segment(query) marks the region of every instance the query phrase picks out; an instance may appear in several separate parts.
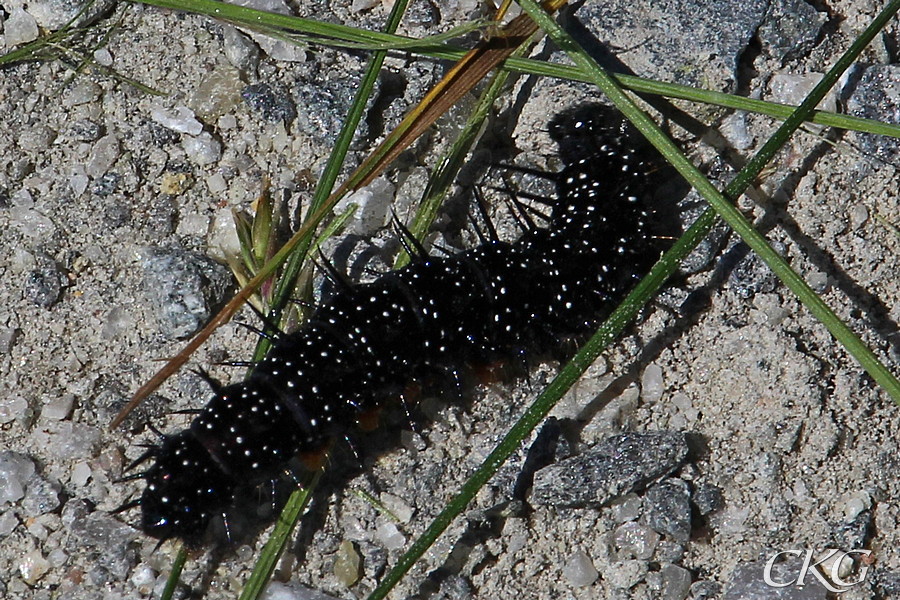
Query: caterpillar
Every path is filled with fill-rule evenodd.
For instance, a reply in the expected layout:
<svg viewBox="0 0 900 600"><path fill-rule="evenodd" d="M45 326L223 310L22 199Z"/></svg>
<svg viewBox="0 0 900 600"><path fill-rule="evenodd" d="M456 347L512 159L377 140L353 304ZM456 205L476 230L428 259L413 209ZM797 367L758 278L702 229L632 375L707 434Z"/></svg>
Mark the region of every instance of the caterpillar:
<svg viewBox="0 0 900 600"><path fill-rule="evenodd" d="M422 253L409 265L364 284L348 284L319 306L298 331L280 336L265 359L258 363L246 380L214 389L214 395L186 430L165 436L132 465L153 461L146 470L131 477L147 482L139 501L142 531L161 539L180 538L191 544L201 539L213 517L227 512L238 490L278 476L292 456L324 449L331 439L345 435L362 414L382 406L387 398L400 395L410 382L457 376L461 370L546 352L593 329L648 270L659 254L661 241L648 200L657 186L661 159L615 110L596 103L565 110L550 121L549 134L558 146L563 168L556 176L556 193L545 228L530 224L513 243L492 239L453 256L439 257Z"/></svg>

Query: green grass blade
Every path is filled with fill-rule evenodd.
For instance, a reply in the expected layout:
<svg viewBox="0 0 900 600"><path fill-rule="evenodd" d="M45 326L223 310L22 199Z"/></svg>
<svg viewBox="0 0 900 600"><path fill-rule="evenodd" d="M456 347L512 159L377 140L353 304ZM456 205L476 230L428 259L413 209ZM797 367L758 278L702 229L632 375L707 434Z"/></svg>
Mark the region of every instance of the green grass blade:
<svg viewBox="0 0 900 600"><path fill-rule="evenodd" d="M227 20L235 24L253 28L262 27L296 32L318 37L321 44L349 42L373 49L389 47L402 48L412 53L438 59L458 61L467 51L451 44L423 42L412 38L290 16L270 13L223 3L215 0L132 0L139 3L175 10L191 12ZM629 75L613 75L620 85L635 92L659 95L763 114L779 119L786 119L794 111L792 106L676 84L651 80ZM894 137L900 137L900 126L877 121L822 111L814 111L808 119L810 123ZM591 83L591 77L578 66L561 65L538 60L512 57L505 61L504 68L523 73Z"/></svg>
<svg viewBox="0 0 900 600"><path fill-rule="evenodd" d="M172 565L163 590L159 600L172 600L175 592L182 572L187 560L187 551L183 545L178 550L174 561Z"/></svg>
<svg viewBox="0 0 900 600"><path fill-rule="evenodd" d="M309 503L322 475L323 470L318 470L308 485L292 494L277 521L270 536L261 552L252 572L240 595L240 600L257 600L265 590L296 524L302 516Z"/></svg>

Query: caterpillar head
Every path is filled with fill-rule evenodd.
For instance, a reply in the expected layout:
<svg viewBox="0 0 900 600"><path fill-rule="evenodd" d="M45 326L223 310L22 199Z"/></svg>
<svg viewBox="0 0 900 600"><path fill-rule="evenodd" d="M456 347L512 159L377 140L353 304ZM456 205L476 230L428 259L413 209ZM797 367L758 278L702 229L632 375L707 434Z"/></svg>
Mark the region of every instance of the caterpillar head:
<svg viewBox="0 0 900 600"><path fill-rule="evenodd" d="M190 431L186 430L175 435L166 437L162 444L150 452L156 462L142 475L147 484L139 503L142 511L141 529L148 534L163 540L175 537L181 538L189 542L200 539L206 531L211 518L221 513L231 502L234 485Z"/></svg>

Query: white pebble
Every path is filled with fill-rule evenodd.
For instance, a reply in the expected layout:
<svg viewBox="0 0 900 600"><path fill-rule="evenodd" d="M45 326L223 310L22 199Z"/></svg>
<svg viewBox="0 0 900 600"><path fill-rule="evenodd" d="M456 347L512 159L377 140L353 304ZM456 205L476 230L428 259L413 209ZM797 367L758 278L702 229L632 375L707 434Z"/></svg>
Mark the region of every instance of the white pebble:
<svg viewBox="0 0 900 600"><path fill-rule="evenodd" d="M20 396L12 396L0 398L0 424L4 424L23 419L28 413L28 404L26 400Z"/></svg>
<svg viewBox="0 0 900 600"><path fill-rule="evenodd" d="M210 256L215 259L224 261L235 257L240 256L240 244L235 227L232 215L229 209L225 208L220 210L215 214L211 228L207 239L209 252Z"/></svg>
<svg viewBox="0 0 900 600"><path fill-rule="evenodd" d="M60 398L55 398L44 404L41 411L41 418L48 420L62 420L68 417L72 410L74 402L74 395L68 394Z"/></svg>
<svg viewBox="0 0 900 600"><path fill-rule="evenodd" d="M198 136L185 136L182 141L182 145L188 157L196 164L200 166L204 166L216 163L220 159L222 150L221 144L209 132L202 132Z"/></svg>
<svg viewBox="0 0 900 600"><path fill-rule="evenodd" d="M196 119L192 110L186 106L178 106L171 110L156 108L151 111L151 119L162 126L177 132L197 136L203 131L203 125Z"/></svg>
<svg viewBox="0 0 900 600"><path fill-rule="evenodd" d="M286 584L276 581L272 581L268 586L261 596L261 600L337 600L332 596L328 595L300 584L291 582Z"/></svg>
<svg viewBox="0 0 900 600"><path fill-rule="evenodd" d="M340 201L335 208L335 213L342 213L352 204L356 204L357 208L347 227L347 232L359 235L370 235L382 227L387 223L390 204L394 196L394 186L386 178L378 178L367 186L357 191Z"/></svg>
<svg viewBox="0 0 900 600"><path fill-rule="evenodd" d="M92 471L88 463L82 461L75 464L72 469L71 478L71 483L77 486L84 486L89 480L92 475Z"/></svg>
<svg viewBox="0 0 900 600"><path fill-rule="evenodd" d="M215 195L221 194L227 190L228 186L227 182L221 173L216 173L206 178L206 183L210 192Z"/></svg>
<svg viewBox="0 0 900 600"><path fill-rule="evenodd" d="M642 391L641 396L644 401L648 403L655 403L661 398L664 390L664 386L662 372L662 368L654 363L647 366L643 373L641 383Z"/></svg>
<svg viewBox="0 0 900 600"><path fill-rule="evenodd" d="M18 569L25 583L29 585L33 585L39 581L49 570L51 565L42 555L39 550L33 550L22 557L19 563Z"/></svg>
<svg viewBox="0 0 900 600"><path fill-rule="evenodd" d="M376 528L375 538L381 542L383 546L389 550L397 550L402 548L405 544L405 537L392 522L385 522Z"/></svg>
<svg viewBox="0 0 900 600"><path fill-rule="evenodd" d="M100 48L93 53L94 60L100 65L103 66L108 67L112 66L113 58L111 54L107 48Z"/></svg>
<svg viewBox="0 0 900 600"><path fill-rule="evenodd" d="M35 465L27 456L5 451L0 457L0 505L9 502L16 502L25 496L25 482L35 474Z"/></svg>
<svg viewBox="0 0 900 600"><path fill-rule="evenodd" d="M110 134L99 139L94 145L88 158L86 165L86 172L90 177L99 178L109 170L119 157L120 149L117 138L114 135Z"/></svg>
<svg viewBox="0 0 900 600"><path fill-rule="evenodd" d="M70 187L76 196L79 196L85 192L89 182L84 165L78 164L72 167L70 173L68 182Z"/></svg>
<svg viewBox="0 0 900 600"><path fill-rule="evenodd" d="M36 20L20 6L11 11L10 15L4 23L4 35L7 47L11 47L20 44L30 42L38 38L39 32Z"/></svg>
<svg viewBox="0 0 900 600"><path fill-rule="evenodd" d="M585 587L591 585L598 579L599 575L590 558L584 551L579 550L569 557L563 569L563 574L572 585L578 587Z"/></svg>

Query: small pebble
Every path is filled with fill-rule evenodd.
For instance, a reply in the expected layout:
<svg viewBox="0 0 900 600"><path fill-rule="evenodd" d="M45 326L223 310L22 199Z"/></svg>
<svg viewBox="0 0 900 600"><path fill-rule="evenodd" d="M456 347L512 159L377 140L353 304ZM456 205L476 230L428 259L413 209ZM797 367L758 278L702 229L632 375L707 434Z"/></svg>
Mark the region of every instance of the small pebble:
<svg viewBox="0 0 900 600"><path fill-rule="evenodd" d="M218 162L221 156L222 150L221 144L209 132L202 132L197 136L185 136L182 140L182 145L188 157L196 164L200 166L205 166Z"/></svg>
<svg viewBox="0 0 900 600"><path fill-rule="evenodd" d="M250 84L242 90L241 96L251 109L261 114L265 120L272 122L282 121L289 124L297 118L297 108L292 98L288 94L276 89L266 83Z"/></svg>
<svg viewBox="0 0 900 600"><path fill-rule="evenodd" d="M28 415L29 409L28 402L20 396L0 396L0 424L4 424L16 421L21 421Z"/></svg>
<svg viewBox="0 0 900 600"><path fill-rule="evenodd" d="M395 190L394 186L385 178L378 178L367 186L342 199L335 207L335 212L340 214L347 210L351 204L355 204L357 207L347 226L347 233L366 236L374 233L387 224L390 205L393 199Z"/></svg>
<svg viewBox="0 0 900 600"><path fill-rule="evenodd" d="M49 308L58 302L62 293L63 286L67 284L67 278L55 261L49 256L42 254L35 254L36 268L27 274L25 279L23 293L24 298L30 302L43 308Z"/></svg>
<svg viewBox="0 0 900 600"><path fill-rule="evenodd" d="M661 399L664 390L664 386L662 369L659 365L651 364L645 368L641 381L641 397L645 403L654 403Z"/></svg>
<svg viewBox="0 0 900 600"><path fill-rule="evenodd" d="M563 569L563 574L569 582L576 587L585 587L591 585L599 578L599 574L589 556L583 550L578 550L567 559Z"/></svg>
<svg viewBox="0 0 900 600"><path fill-rule="evenodd" d="M166 172L162 174L160 186L160 193L175 196L181 194L191 187L193 180L189 174L181 172Z"/></svg>
<svg viewBox="0 0 900 600"><path fill-rule="evenodd" d="M16 516L14 510L8 510L0 514L0 539L7 536L12 533L19 523L19 520Z"/></svg>
<svg viewBox="0 0 900 600"><path fill-rule="evenodd" d="M688 485L685 481L675 478L670 478L654 485L648 489L644 496L644 518L649 526L658 532L680 543L685 543L689 540L691 531L691 517L690 494Z"/></svg>
<svg viewBox="0 0 900 600"><path fill-rule="evenodd" d="M196 136L202 132L203 126L201 122L196 119L193 111L186 106L179 106L172 109L155 108L151 112L151 119L166 128L176 132Z"/></svg>
<svg viewBox="0 0 900 600"><path fill-rule="evenodd" d="M231 283L231 276L228 269L204 255L179 249L148 248L143 259L144 290L151 307L156 311L161 331L169 338L180 339L189 336L200 328L212 315L214 309L222 303Z"/></svg>
<svg viewBox="0 0 900 600"><path fill-rule="evenodd" d="M271 581L261 596L259 600L338 600L337 598L307 587L297 583L283 583L276 581Z"/></svg>
<svg viewBox="0 0 900 600"><path fill-rule="evenodd" d="M10 451L1 451L0 456L0 505L7 503L17 502L25 496L25 484L34 475L36 471L34 462L26 455Z"/></svg>
<svg viewBox="0 0 900 600"><path fill-rule="evenodd" d="M23 556L19 561L18 568L23 580L29 585L35 585L50 569L51 565L43 556L39 550L32 550Z"/></svg>
<svg viewBox="0 0 900 600"><path fill-rule="evenodd" d="M86 485L92 475L92 471L88 463L83 461L77 463L73 466L70 480L73 485L82 486Z"/></svg>
<svg viewBox="0 0 900 600"><path fill-rule="evenodd" d="M390 522L385 522L376 528L375 537L383 546L389 550L399 550L405 545L406 539L394 524Z"/></svg>
<svg viewBox="0 0 900 600"><path fill-rule="evenodd" d="M93 178L98 178L105 174L119 158L120 152L120 148L118 140L116 136L112 134L108 134L98 140L92 148L85 166L85 171L87 175Z"/></svg>
<svg viewBox="0 0 900 600"><path fill-rule="evenodd" d="M35 517L55 511L61 505L60 494L62 488L58 482L46 480L36 475L28 480L25 495L21 501L21 505L26 516L31 517Z"/></svg>
<svg viewBox="0 0 900 600"><path fill-rule="evenodd" d="M48 420L62 420L68 417L72 410L75 398L73 394L68 394L62 397L53 399L43 405L41 412L41 418Z"/></svg>
<svg viewBox="0 0 900 600"><path fill-rule="evenodd" d="M3 24L3 29L5 41L8 48L21 44L33 41L38 38L39 32L37 23L33 17L20 6L12 9L8 17Z"/></svg>
<svg viewBox="0 0 900 600"><path fill-rule="evenodd" d="M605 574L605 576L611 586L618 589L628 589L634 586L643 580L648 570L647 562L633 559L613 563Z"/></svg>
<svg viewBox="0 0 900 600"><path fill-rule="evenodd" d="M648 526L632 521L622 525L614 531L613 538L617 547L624 553L626 558L635 558L648 561L652 556L660 540L660 535Z"/></svg>
<svg viewBox="0 0 900 600"><path fill-rule="evenodd" d="M613 519L618 523L622 523L635 520L640 516L642 503L641 499L636 493L629 493L625 495L615 499L610 503Z"/></svg>
<svg viewBox="0 0 900 600"><path fill-rule="evenodd" d="M689 594L692 581L691 573L687 570L676 565L668 564L661 568L662 586L661 600L684 600Z"/></svg>
<svg viewBox="0 0 900 600"><path fill-rule="evenodd" d="M52 568L58 569L64 565L68 559L68 555L63 549L57 548L48 553L47 559L50 564Z"/></svg>
<svg viewBox="0 0 900 600"><path fill-rule="evenodd" d="M353 543L349 541L343 541L340 545L334 560L334 565L333 567L336 578L346 587L350 587L359 581L361 574L361 558Z"/></svg>

